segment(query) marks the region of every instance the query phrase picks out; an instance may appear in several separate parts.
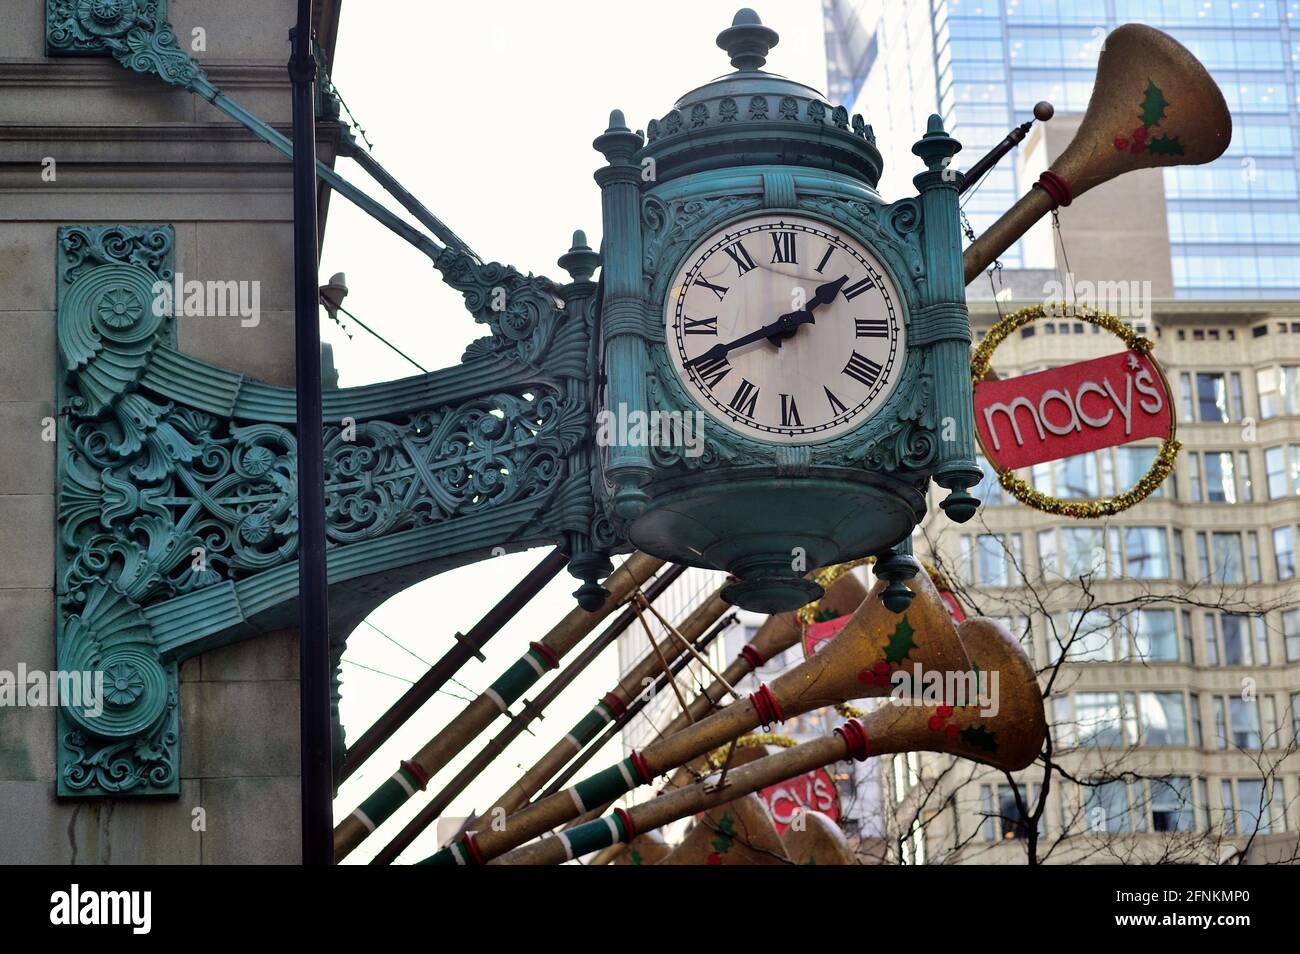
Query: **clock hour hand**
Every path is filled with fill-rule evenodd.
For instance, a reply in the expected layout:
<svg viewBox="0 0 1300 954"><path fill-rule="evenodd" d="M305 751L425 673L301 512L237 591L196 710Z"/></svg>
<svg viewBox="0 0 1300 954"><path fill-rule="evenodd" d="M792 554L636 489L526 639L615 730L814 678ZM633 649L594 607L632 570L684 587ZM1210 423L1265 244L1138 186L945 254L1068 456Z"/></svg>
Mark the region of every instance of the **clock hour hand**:
<svg viewBox="0 0 1300 954"><path fill-rule="evenodd" d="M684 366L688 369L697 365L722 360L731 351L760 340L793 333L800 326L814 321L812 314L808 310L783 315L774 321L754 331L728 342L715 345L694 358L686 362Z"/></svg>
<svg viewBox="0 0 1300 954"><path fill-rule="evenodd" d="M838 279L820 285L815 289L813 297L809 300L801 311L782 316L784 318L797 316L805 314L809 316L808 320L812 321L811 314L817 307L832 303L850 277L845 274ZM783 340L791 336L794 331L784 332L769 336L769 341L780 348Z"/></svg>

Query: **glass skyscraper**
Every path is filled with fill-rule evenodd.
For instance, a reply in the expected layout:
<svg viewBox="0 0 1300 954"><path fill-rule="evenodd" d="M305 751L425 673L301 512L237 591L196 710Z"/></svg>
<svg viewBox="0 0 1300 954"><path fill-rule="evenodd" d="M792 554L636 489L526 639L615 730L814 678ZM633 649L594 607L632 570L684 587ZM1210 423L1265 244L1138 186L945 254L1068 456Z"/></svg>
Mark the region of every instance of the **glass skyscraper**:
<svg viewBox="0 0 1300 954"><path fill-rule="evenodd" d="M1143 22L1172 34L1204 63L1221 87L1234 119L1232 145L1215 163L1164 170L1172 273L1178 298L1286 298L1300 296L1300 204L1298 200L1296 143L1300 140L1300 112L1296 76L1300 45L1300 3L1289 0L823 0L830 95L871 122L887 163L881 191L890 199L910 191L909 177L920 168L909 149L933 111L965 146L957 165L967 167L1031 114L1033 103L1046 98L1061 112L1083 112L1091 93L1098 57L1108 31L1127 22ZM1031 183L1019 181L1014 153L1003 160L964 204L976 234L1006 210ZM1025 265L1019 245L1001 257L1007 268Z"/></svg>

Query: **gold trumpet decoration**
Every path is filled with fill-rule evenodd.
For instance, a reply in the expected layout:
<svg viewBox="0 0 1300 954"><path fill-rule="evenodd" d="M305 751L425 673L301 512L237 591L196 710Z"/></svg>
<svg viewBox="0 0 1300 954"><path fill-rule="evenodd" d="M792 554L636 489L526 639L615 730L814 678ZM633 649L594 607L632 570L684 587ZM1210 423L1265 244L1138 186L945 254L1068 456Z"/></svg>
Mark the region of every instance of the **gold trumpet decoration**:
<svg viewBox="0 0 1300 954"><path fill-rule="evenodd" d="M1039 754L1046 735L1046 721L1036 676L1021 646L1003 626L988 618L974 618L964 621L956 632L977 667L967 673L983 673L988 692L978 692L979 700L948 698L963 705L917 704L916 699L885 703L859 720L851 719L832 734L729 770L725 786L708 779L562 833L527 844L496 859L497 864L555 864L602 849L616 841L626 841L671 822L716 808L789 778L851 757L858 760L877 755L924 751L956 755L1009 772L1026 768Z"/></svg>
<svg viewBox="0 0 1300 954"><path fill-rule="evenodd" d="M880 579L845 627L811 658L749 695L677 732L651 743L646 749L572 787L535 802L504 819L502 824L471 833L427 860L436 864L479 864L591 810L758 727L778 724L796 715L859 698L890 695L897 671L970 671L970 664L943 602L926 574L918 573L906 583L916 596L903 614L893 613L881 601L887 582Z"/></svg>
<svg viewBox="0 0 1300 954"><path fill-rule="evenodd" d="M1170 36L1144 24L1125 24L1106 36L1092 94L1075 138L1029 192L968 247L963 256L965 281L969 284L1044 215L1114 177L1131 170L1208 163L1223 154L1231 140L1232 122L1224 97L1204 66L1184 47Z"/></svg>

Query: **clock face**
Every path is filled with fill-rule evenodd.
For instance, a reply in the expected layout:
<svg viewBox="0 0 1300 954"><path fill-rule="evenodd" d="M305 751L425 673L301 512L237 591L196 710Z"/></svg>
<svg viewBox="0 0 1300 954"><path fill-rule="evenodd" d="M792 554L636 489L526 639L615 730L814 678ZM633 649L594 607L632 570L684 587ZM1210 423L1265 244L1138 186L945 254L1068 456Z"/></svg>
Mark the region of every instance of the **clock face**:
<svg viewBox="0 0 1300 954"><path fill-rule="evenodd" d="M684 387L715 420L740 433L766 441L794 444L824 441L854 429L881 407L900 377L906 348L901 299L881 262L861 244L838 228L798 215L764 215L730 225L705 239L690 253L674 279L665 304L666 341L670 361Z"/></svg>

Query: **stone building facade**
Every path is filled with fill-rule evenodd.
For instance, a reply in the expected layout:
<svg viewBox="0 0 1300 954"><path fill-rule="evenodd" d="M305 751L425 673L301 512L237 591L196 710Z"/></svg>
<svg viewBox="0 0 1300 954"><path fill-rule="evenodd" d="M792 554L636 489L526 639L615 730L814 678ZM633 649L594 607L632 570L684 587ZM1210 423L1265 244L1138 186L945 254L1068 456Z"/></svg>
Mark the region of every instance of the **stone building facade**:
<svg viewBox="0 0 1300 954"><path fill-rule="evenodd" d="M176 342L181 351L276 385L293 385L292 187L289 162L205 101L101 57L47 56L45 0L17 0L6 7L6 26L0 40L0 280L0 471L0 670L49 671L55 669L55 444L48 439L56 402L56 268L58 229L70 225L170 225L174 230L174 268L189 279L259 283L260 315L256 325L233 317L177 317ZM183 730L177 798L56 798L56 713L52 707L0 706L0 863L296 863L300 854L297 635L292 629L215 649L182 664L177 707ZM256 115L284 132L290 127L287 33L296 13L290 0L174 0L166 10L179 38L216 84ZM339 3L316 3L318 38L327 56L333 50ZM321 124L317 155L332 164L338 127Z"/></svg>

